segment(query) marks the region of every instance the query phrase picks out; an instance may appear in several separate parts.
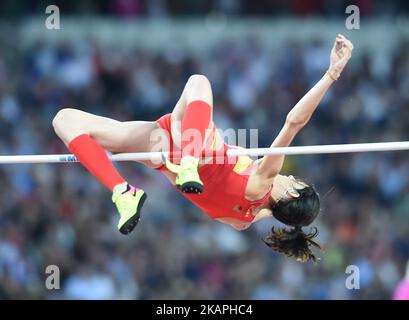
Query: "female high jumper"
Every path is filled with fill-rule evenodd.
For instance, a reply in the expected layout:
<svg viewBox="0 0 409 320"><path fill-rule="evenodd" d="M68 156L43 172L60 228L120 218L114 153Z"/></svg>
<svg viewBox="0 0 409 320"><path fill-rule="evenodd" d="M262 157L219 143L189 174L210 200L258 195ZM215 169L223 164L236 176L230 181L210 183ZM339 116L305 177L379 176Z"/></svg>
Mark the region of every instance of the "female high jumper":
<svg viewBox="0 0 409 320"><path fill-rule="evenodd" d="M317 260L309 246L320 247L313 239L318 233L316 227L309 233L303 233L302 227L310 225L319 213L320 207L319 196L313 186L291 176L280 175L285 155L269 155L254 161L246 156L232 157L223 162L208 158L200 159L203 152L225 151L233 147L224 143L220 136L212 119L213 105L212 89L208 79L202 75L192 75L186 84L182 94L171 114L166 114L156 121L131 121L121 122L70 108L61 109L52 121L56 133L87 170L112 191L112 200L115 204L120 216L118 224L119 231L124 234L129 234L140 220L141 208L146 198L145 192L141 189L131 185L120 175L108 157L106 151L114 153L164 151L179 152L180 157L171 157L158 164L153 161L142 161L148 167L160 170L181 193L210 217L240 230L248 228L252 223L271 216L293 228L274 230L264 239L265 243L274 250L293 257L299 261ZM352 54L353 44L340 33L336 38L330 54L329 68L318 82L289 112L284 125L270 147L288 147L298 132L306 125L328 89L339 77ZM167 144L158 149L158 136Z"/></svg>

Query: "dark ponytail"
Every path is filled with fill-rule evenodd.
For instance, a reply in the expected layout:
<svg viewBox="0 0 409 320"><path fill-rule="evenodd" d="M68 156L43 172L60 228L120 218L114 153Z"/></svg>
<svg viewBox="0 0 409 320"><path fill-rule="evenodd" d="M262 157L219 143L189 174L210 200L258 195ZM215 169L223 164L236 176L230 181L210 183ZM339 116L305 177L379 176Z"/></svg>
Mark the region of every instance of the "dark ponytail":
<svg viewBox="0 0 409 320"><path fill-rule="evenodd" d="M271 233L263 240L265 244L271 248L275 251L282 253L290 257L294 257L297 261L301 262L305 262L311 260L315 262L317 261L317 257L313 253L309 247L312 246L321 249L320 245L312 239L318 235L318 229L314 227L311 232L307 234L303 232L302 227L298 225L289 230L283 228L276 231L273 226Z"/></svg>
<svg viewBox="0 0 409 320"><path fill-rule="evenodd" d="M319 196L313 186L307 185L306 187L297 190L299 197L295 198L284 198L275 203L270 203L270 209L273 215L278 221L291 227L291 230L283 229L275 230L273 226L271 233L264 238L264 243L275 251L282 253L288 256L293 257L300 262L305 262L311 260L315 262L318 260L311 250L311 246L321 249L320 245L312 239L318 235L318 229L315 227L307 234L303 232L302 227L308 226L314 221L320 210L320 201Z"/></svg>

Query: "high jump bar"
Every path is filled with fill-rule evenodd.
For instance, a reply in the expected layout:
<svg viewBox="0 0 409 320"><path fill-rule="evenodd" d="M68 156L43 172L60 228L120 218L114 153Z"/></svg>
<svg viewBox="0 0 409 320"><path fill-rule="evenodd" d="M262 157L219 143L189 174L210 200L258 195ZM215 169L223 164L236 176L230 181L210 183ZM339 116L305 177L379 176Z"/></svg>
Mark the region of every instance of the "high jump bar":
<svg viewBox="0 0 409 320"><path fill-rule="evenodd" d="M226 153L227 157L242 156L246 155L252 157L271 155L303 155L326 154L356 153L409 150L409 141L401 141L397 142L364 143L352 144L319 145L307 146L278 147L262 148L234 148L228 149ZM8 155L0 156L0 164L57 163L78 162L77 158L71 154L51 154L47 155ZM108 157L113 161L141 161L145 160L156 161L161 161L163 156L168 157L171 152L142 152L140 153L121 153L112 155L108 152ZM214 156L225 156L217 154L206 154L205 157Z"/></svg>

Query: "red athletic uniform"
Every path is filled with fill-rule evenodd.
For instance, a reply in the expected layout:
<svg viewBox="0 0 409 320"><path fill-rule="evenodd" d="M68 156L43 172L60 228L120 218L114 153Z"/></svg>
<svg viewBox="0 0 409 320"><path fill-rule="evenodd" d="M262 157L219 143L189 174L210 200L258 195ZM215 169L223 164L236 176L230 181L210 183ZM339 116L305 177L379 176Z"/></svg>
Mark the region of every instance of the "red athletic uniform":
<svg viewBox="0 0 409 320"><path fill-rule="evenodd" d="M199 174L204 186L204 192L200 194L193 194L181 193L210 217L213 218L233 218L246 223L253 221L254 217L252 213L252 209L260 206L270 197L270 191L262 199L255 201L249 201L245 199L245 191L252 167L254 163L248 156L241 156L226 158L222 164L205 164L198 169ZM156 121L167 133L169 138L171 151L179 151L173 142L171 131L171 114L166 114ZM212 144L216 129L213 125L214 129L206 145L207 151ZM234 148L236 147L224 144L225 151L229 148ZM163 165L157 170L168 170Z"/></svg>

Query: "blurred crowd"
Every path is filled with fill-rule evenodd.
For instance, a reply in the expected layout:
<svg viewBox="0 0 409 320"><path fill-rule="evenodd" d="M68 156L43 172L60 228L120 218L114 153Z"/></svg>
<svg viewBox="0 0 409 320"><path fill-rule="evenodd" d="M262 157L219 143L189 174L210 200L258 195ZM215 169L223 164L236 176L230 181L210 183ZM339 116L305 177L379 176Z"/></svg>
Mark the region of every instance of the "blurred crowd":
<svg viewBox="0 0 409 320"><path fill-rule="evenodd" d="M108 191L78 164L0 165L0 298L97 299L390 299L404 272L409 253L409 157L407 152L384 153L287 157L284 170L314 184L322 196L322 211L315 224L320 230L319 240L323 246L320 262L301 264L272 251L260 241L276 223L273 218L260 221L247 230L240 232L208 218L179 195L161 174L150 170L137 163L116 164L120 171L131 183L144 188L148 195L141 222L131 236L120 235L116 228L117 216ZM211 81L214 93L215 120L219 128L259 128L259 147L269 146L284 122L287 112L322 75L327 69L331 44L317 40L307 45L294 42L283 43L280 54L273 54L261 46L256 38L217 45L200 58L175 50L158 53L102 47L95 41L54 45L42 43L23 49L1 45L0 56L0 154L44 154L69 152L53 132L51 121L60 107L71 107L120 120L153 120L172 110L189 76L194 73L204 73ZM299 135L293 145L306 145L409 140L409 47L403 40L392 56L380 59L371 52L355 58L328 93L306 128ZM360 290L348 290L345 285L348 265L359 266ZM46 268L50 265L58 266L61 278L59 290L48 290Z"/></svg>

